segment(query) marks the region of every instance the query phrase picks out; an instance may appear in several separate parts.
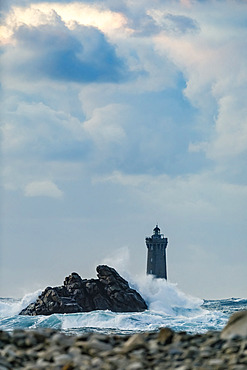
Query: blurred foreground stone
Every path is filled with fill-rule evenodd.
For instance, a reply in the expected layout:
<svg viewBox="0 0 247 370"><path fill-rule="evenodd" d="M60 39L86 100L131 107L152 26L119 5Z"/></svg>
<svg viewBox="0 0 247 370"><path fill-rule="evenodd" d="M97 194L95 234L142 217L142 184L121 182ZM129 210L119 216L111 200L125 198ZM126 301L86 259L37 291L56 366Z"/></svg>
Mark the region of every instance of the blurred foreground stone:
<svg viewBox="0 0 247 370"><path fill-rule="evenodd" d="M244 311L237 312L231 316L227 324L223 330L221 334L221 338L226 339L230 339L238 335L241 336L247 336L247 312L246 310Z"/></svg>
<svg viewBox="0 0 247 370"><path fill-rule="evenodd" d="M169 369L187 370L194 369L205 370L209 369L218 370L222 369L237 370L247 370L247 337L245 332L240 335L236 333L227 338L222 338L226 328L221 332L208 332L204 334L189 335L185 332L177 333L168 328L162 328L159 332L151 333L139 333L132 335L107 335L95 333L72 336L50 329L42 329L26 331L22 330L16 330L11 333L0 331L0 370L13 369L37 370L44 369L48 370L97 369L109 370L113 369L132 370L152 369L157 370ZM226 327L238 321L232 317ZM239 317L246 317L246 311L239 313Z"/></svg>

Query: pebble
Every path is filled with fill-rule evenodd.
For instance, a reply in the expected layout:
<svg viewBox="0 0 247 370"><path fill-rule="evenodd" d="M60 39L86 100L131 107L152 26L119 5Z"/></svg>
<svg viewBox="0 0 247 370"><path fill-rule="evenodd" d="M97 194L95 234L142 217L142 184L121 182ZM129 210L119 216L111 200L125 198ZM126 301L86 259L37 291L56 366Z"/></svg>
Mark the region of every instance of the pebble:
<svg viewBox="0 0 247 370"><path fill-rule="evenodd" d="M142 362L132 362L131 364L127 366L126 370L143 370L143 366Z"/></svg>
<svg viewBox="0 0 247 370"><path fill-rule="evenodd" d="M89 340L88 344L89 348L100 352L103 351L108 351L112 349L112 345L109 343L104 342L100 340L94 338L91 340Z"/></svg>
<svg viewBox="0 0 247 370"><path fill-rule="evenodd" d="M218 370L222 369L237 370L247 370L247 337L236 336L225 339L217 332L210 332L203 334L190 335L184 332L176 333L168 328L162 328L159 332L139 333L131 335L110 335L91 333L78 336L65 334L61 332L49 329L26 330L16 330L11 333L0 331L0 370L20 369L29 370L71 370L75 369L82 370L90 369L111 370L139 370L146 369L163 370L167 369L188 370L194 369L203 370Z"/></svg>
<svg viewBox="0 0 247 370"><path fill-rule="evenodd" d="M124 344L122 352L125 353L127 353L135 349L145 347L145 342L143 337L140 333L130 336L129 338Z"/></svg>
<svg viewBox="0 0 247 370"><path fill-rule="evenodd" d="M161 344L167 344L172 342L172 340L174 333L170 328L161 328L159 333L158 336L158 342Z"/></svg>

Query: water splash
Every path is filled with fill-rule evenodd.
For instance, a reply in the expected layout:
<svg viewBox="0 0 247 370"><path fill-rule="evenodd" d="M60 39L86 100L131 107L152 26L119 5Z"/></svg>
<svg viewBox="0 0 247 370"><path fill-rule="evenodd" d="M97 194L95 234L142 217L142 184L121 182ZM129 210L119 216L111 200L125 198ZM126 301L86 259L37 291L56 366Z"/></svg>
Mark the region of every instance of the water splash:
<svg viewBox="0 0 247 370"><path fill-rule="evenodd" d="M7 317L15 315L18 315L22 309L26 307L31 303L35 302L35 301L41 293L43 291L40 289L36 291L31 293L26 294L21 300L19 300L10 298L0 299L0 317Z"/></svg>
<svg viewBox="0 0 247 370"><path fill-rule="evenodd" d="M153 276L149 275L140 277L134 282L131 281L131 285L137 290L138 290L145 300L150 310L152 311L165 313L171 315L177 315L179 309L199 310L202 304L203 304L203 300L187 295L177 288L176 284L172 284L164 279L155 279Z"/></svg>

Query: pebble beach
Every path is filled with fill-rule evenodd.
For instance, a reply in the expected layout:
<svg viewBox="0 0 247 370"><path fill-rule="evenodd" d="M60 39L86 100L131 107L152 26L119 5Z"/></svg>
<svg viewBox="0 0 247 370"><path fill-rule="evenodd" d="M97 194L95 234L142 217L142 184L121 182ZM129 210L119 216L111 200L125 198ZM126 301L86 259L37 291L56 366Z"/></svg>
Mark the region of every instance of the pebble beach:
<svg viewBox="0 0 247 370"><path fill-rule="evenodd" d="M109 370L114 369L133 370L152 369L156 370L169 369L187 370L194 369L212 369L247 370L247 336L234 336L229 339L223 339L221 333L214 331L203 334L190 335L185 332L175 332L168 328L163 328L156 332L138 333L131 335L108 335L96 333L88 333L80 335L68 335L52 329L22 330L15 330L11 332L0 331L0 370L15 369L38 370L44 369L48 370L97 369Z"/></svg>

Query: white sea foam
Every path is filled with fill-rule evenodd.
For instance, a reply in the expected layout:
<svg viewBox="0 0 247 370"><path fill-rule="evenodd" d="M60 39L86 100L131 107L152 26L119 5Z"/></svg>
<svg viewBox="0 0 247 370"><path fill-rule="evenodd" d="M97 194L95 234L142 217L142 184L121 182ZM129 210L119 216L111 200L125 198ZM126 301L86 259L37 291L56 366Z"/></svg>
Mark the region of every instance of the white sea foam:
<svg viewBox="0 0 247 370"><path fill-rule="evenodd" d="M65 330L85 328L92 329L101 329L110 330L112 329L122 331L131 331L135 332L142 331L153 331L166 326L170 327L175 330L185 330L189 332L203 332L211 329L221 329L224 325L226 321L226 316L219 312L215 313L201 310L200 314L189 316L181 316L183 315L171 316L163 313L159 313L147 310L147 311L140 313L115 313L108 311L97 311L80 314L57 315L57 319L61 320L61 329Z"/></svg>

